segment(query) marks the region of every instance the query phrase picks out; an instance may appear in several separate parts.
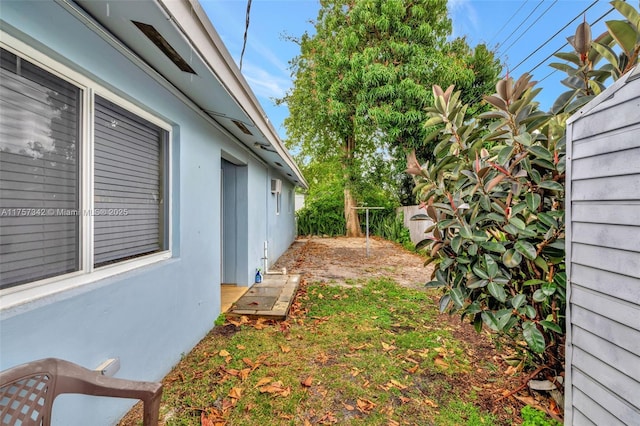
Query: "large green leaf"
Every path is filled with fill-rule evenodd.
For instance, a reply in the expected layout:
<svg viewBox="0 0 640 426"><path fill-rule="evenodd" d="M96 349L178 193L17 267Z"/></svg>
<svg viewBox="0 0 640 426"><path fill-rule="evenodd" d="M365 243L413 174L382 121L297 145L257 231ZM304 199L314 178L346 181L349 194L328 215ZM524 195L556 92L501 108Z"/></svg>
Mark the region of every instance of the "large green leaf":
<svg viewBox="0 0 640 426"><path fill-rule="evenodd" d="M540 194L536 193L527 193L525 196L526 204L530 212L536 212L541 202L541 198Z"/></svg>
<svg viewBox="0 0 640 426"><path fill-rule="evenodd" d="M542 146L539 145L529 146L528 151L532 153L537 157L551 161L553 159L553 155L550 153L548 149Z"/></svg>
<svg viewBox="0 0 640 426"><path fill-rule="evenodd" d="M555 191L564 191L564 186L559 183L555 181L550 180L546 180L539 183L538 186L541 188L547 189Z"/></svg>
<svg viewBox="0 0 640 426"><path fill-rule="evenodd" d="M569 104L578 91L575 90L570 90L561 94L556 100L551 109L552 114L558 114L563 111L565 107Z"/></svg>
<svg viewBox="0 0 640 426"><path fill-rule="evenodd" d="M537 289L534 293L532 297L534 301L539 302L543 302L547 300L547 296L541 289Z"/></svg>
<svg viewBox="0 0 640 426"><path fill-rule="evenodd" d="M553 283L546 283L541 286L541 291L547 296L551 296L556 290L556 285Z"/></svg>
<svg viewBox="0 0 640 426"><path fill-rule="evenodd" d="M539 353L544 352L545 346L545 340L543 335L536 327L535 323L531 322L525 322L523 325L523 336L527 344L534 352Z"/></svg>
<svg viewBox="0 0 640 426"><path fill-rule="evenodd" d="M557 333L563 334L564 332L561 327L557 324L553 322L545 320L543 320L539 323L547 330L551 330Z"/></svg>
<svg viewBox="0 0 640 426"><path fill-rule="evenodd" d="M435 280L433 281L427 282L425 285L426 288L439 288L445 286L446 284L440 281Z"/></svg>
<svg viewBox="0 0 640 426"><path fill-rule="evenodd" d="M482 242L481 241L480 246L486 250L497 253L504 253L506 250L503 244L502 244L498 242L488 241L486 242Z"/></svg>
<svg viewBox="0 0 640 426"><path fill-rule="evenodd" d="M494 298L503 303L506 301L506 293L503 287L500 285L493 282L489 282L487 287L490 293Z"/></svg>
<svg viewBox="0 0 640 426"><path fill-rule="evenodd" d="M534 246L530 243L526 241L522 240L518 240L514 245L515 250L516 250L520 253L527 258L532 260L537 257L537 252Z"/></svg>
<svg viewBox="0 0 640 426"><path fill-rule="evenodd" d="M478 264L477 264L472 267L472 269L474 274L478 277L482 279L489 279L489 276L487 272Z"/></svg>
<svg viewBox="0 0 640 426"><path fill-rule="evenodd" d="M514 268L518 266L521 262L522 260L522 255L518 252L513 249L509 249L503 254L502 259L503 263L509 268Z"/></svg>
<svg viewBox="0 0 640 426"><path fill-rule="evenodd" d="M440 312L442 313L446 312L451 302L451 298L449 294L445 294L440 298L439 305Z"/></svg>
<svg viewBox="0 0 640 426"><path fill-rule="evenodd" d="M592 46L595 50L614 66L619 73L618 57L615 53L611 47L603 45L599 43L593 43Z"/></svg>
<svg viewBox="0 0 640 426"><path fill-rule="evenodd" d="M480 279L467 284L467 288L472 289L481 288L487 286L487 285L489 281L486 279Z"/></svg>
<svg viewBox="0 0 640 426"><path fill-rule="evenodd" d="M483 311L481 314L482 319L487 326L491 329L495 331L499 331L500 329L498 320L495 315L491 312L487 311Z"/></svg>
<svg viewBox="0 0 640 426"><path fill-rule="evenodd" d="M511 304L515 310L521 307L525 302L527 297L525 294L518 294L511 299Z"/></svg>
<svg viewBox="0 0 640 426"><path fill-rule="evenodd" d="M640 30L640 13L636 10L635 10L633 6L623 0L615 0L610 3L636 27L636 29Z"/></svg>
<svg viewBox="0 0 640 426"><path fill-rule="evenodd" d="M487 268L487 272L490 278L492 278L496 277L499 271L499 268L493 257L487 254L485 254L485 261Z"/></svg>
<svg viewBox="0 0 640 426"><path fill-rule="evenodd" d="M636 31L627 21L621 21L615 20L606 22L609 32L616 40L625 52L628 57L631 57L634 51L638 36Z"/></svg>
<svg viewBox="0 0 640 426"><path fill-rule="evenodd" d="M457 308L460 308L464 306L464 296L462 291L458 288L453 288L450 292L451 299L454 303Z"/></svg>

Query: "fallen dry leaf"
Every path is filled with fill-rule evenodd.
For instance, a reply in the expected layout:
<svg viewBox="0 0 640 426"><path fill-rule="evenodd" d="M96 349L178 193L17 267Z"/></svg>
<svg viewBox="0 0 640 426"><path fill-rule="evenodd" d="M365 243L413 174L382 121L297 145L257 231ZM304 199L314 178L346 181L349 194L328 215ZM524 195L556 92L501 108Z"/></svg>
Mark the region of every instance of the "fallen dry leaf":
<svg viewBox="0 0 640 426"><path fill-rule="evenodd" d="M280 345L281 350L283 353L287 353L291 351L291 348L288 346L284 345Z"/></svg>
<svg viewBox="0 0 640 426"><path fill-rule="evenodd" d="M242 389L237 387L233 387L229 392L228 396L231 398L238 399L240 399L242 395Z"/></svg>
<svg viewBox="0 0 640 426"><path fill-rule="evenodd" d="M416 373L419 367L419 364L415 364L414 366L406 370L408 373L412 374Z"/></svg>
<svg viewBox="0 0 640 426"><path fill-rule="evenodd" d="M203 411L201 414L201 426L226 426L226 420L222 416L216 409L215 412L207 414Z"/></svg>
<svg viewBox="0 0 640 426"><path fill-rule="evenodd" d="M243 345L238 344L237 346L236 344L236 348L239 350L243 350L247 348Z"/></svg>
<svg viewBox="0 0 640 426"><path fill-rule="evenodd" d="M397 348L394 345L385 343L386 342L381 342L383 350L383 351L388 352L393 350Z"/></svg>
<svg viewBox="0 0 640 426"><path fill-rule="evenodd" d="M400 396L399 398L402 403L407 403L411 401L411 398L403 397L405 396Z"/></svg>
<svg viewBox="0 0 640 426"><path fill-rule="evenodd" d="M248 368L244 368L246 369L242 369L239 373L238 376L242 382L243 381L246 380L250 374L252 370Z"/></svg>
<svg viewBox="0 0 640 426"><path fill-rule="evenodd" d="M439 356L434 359L434 364L442 368L446 368L445 369L449 367L449 364L443 360L441 356Z"/></svg>
<svg viewBox="0 0 640 426"><path fill-rule="evenodd" d="M285 397L290 395L291 391L290 387L285 387L281 381L277 381L265 385L258 388L261 393L268 393L274 395Z"/></svg>
<svg viewBox="0 0 640 426"><path fill-rule="evenodd" d="M342 403L345 409L349 411L353 411L355 408L354 406L349 404L343 403Z"/></svg>
<svg viewBox="0 0 640 426"><path fill-rule="evenodd" d="M312 376L308 376L305 380L301 381L302 386L307 387L311 387L312 385L313 378Z"/></svg>
<svg viewBox="0 0 640 426"><path fill-rule="evenodd" d="M424 398L424 403L429 406L434 408L438 408L438 404L433 401L432 400L428 398Z"/></svg>
<svg viewBox="0 0 640 426"><path fill-rule="evenodd" d="M271 377L264 377L257 382L255 386L256 388L264 385L271 382L274 379Z"/></svg>
<svg viewBox="0 0 640 426"><path fill-rule="evenodd" d="M356 403L357 407L358 410L364 414L366 414L375 408L376 404L373 402L367 399L362 398L358 398Z"/></svg>
<svg viewBox="0 0 640 426"><path fill-rule="evenodd" d="M226 350L222 349L224 350L220 350L218 354L222 357L226 357L230 356L230 353Z"/></svg>
<svg viewBox="0 0 640 426"><path fill-rule="evenodd" d="M390 382L394 386L401 390L407 389L407 386L402 384L403 383L398 382L397 380L391 379Z"/></svg>

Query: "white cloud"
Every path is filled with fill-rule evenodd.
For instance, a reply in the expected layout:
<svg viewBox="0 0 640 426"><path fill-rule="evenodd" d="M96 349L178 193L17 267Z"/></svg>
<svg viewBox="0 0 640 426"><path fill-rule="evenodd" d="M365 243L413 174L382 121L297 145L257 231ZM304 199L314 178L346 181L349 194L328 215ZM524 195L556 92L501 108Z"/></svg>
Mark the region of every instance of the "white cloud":
<svg viewBox="0 0 640 426"><path fill-rule="evenodd" d="M243 64L243 68L242 73L254 92L258 97L269 98L278 98L282 97L291 85L291 79L287 76L281 76L275 75L267 70L265 67L255 65L252 61L245 61Z"/></svg>
<svg viewBox="0 0 640 426"><path fill-rule="evenodd" d="M453 37L463 36L472 33L476 33L480 28L478 13L474 5L472 0L450 0L448 3L449 13L453 23Z"/></svg>

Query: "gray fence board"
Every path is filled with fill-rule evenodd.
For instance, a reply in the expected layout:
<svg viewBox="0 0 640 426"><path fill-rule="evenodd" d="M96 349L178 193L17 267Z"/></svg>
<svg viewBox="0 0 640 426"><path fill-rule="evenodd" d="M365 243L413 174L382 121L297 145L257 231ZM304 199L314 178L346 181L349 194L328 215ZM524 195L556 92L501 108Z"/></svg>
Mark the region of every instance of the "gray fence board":
<svg viewBox="0 0 640 426"><path fill-rule="evenodd" d="M573 225L573 241L579 243L594 245L628 251L640 252L640 227L624 225L600 224L576 222Z"/></svg>
<svg viewBox="0 0 640 426"><path fill-rule="evenodd" d="M572 275L572 282L577 285L612 296L631 303L640 304L640 294L636 291L640 286L640 280L629 276L625 276L579 264L574 264Z"/></svg>
<svg viewBox="0 0 640 426"><path fill-rule="evenodd" d="M640 173L634 175L630 175L580 180L572 182L572 194L571 201L590 200L637 200L640 193Z"/></svg>
<svg viewBox="0 0 640 426"><path fill-rule="evenodd" d="M580 140L573 139L572 156L574 160L628 149L639 146L640 142L636 133L640 131L640 123L636 123L623 128L612 131L606 134L590 136Z"/></svg>
<svg viewBox="0 0 640 426"><path fill-rule="evenodd" d="M574 341L579 342L580 349L582 349L631 378L636 377L640 377L640 357L616 345L612 344L609 341L579 327L574 326L572 330Z"/></svg>
<svg viewBox="0 0 640 426"><path fill-rule="evenodd" d="M573 243L571 256L570 260L574 263L576 263L636 278L640 278L640 256L634 252L577 243Z"/></svg>
<svg viewBox="0 0 640 426"><path fill-rule="evenodd" d="M574 202L572 208L572 217L571 219L574 223L579 222L586 222L607 224L630 225L637 226L640 219L640 202L636 201L629 201L625 203L617 201L613 202L601 201L596 202Z"/></svg>
<svg viewBox="0 0 640 426"><path fill-rule="evenodd" d="M629 326L635 329L640 329L640 324L637 319L640 318L640 309L637 305L614 298L608 295L592 291L575 285L572 291L572 303L582 307L600 315Z"/></svg>
<svg viewBox="0 0 640 426"><path fill-rule="evenodd" d="M640 394L634 391L640 384L636 381L603 362L599 359L584 351L581 348L574 346L573 353L573 366L599 383L610 391L617 395L622 399L635 406L640 406Z"/></svg>
<svg viewBox="0 0 640 426"><path fill-rule="evenodd" d="M600 406L606 407L609 412L613 413L616 419L630 425L637 423L640 412L623 400L580 371L576 370L573 377L574 390L575 388L583 390L582 394L590 395L592 399L598 401Z"/></svg>

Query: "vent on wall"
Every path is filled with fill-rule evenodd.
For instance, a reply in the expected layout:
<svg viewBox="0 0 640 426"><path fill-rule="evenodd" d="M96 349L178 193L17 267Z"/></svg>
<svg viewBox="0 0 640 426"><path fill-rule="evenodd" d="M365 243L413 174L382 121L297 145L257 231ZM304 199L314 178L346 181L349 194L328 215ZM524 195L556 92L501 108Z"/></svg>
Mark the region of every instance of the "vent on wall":
<svg viewBox="0 0 640 426"><path fill-rule="evenodd" d="M150 40L182 71L192 74L197 74L189 65L167 41L152 25L147 24L135 21L130 21Z"/></svg>
<svg viewBox="0 0 640 426"><path fill-rule="evenodd" d="M281 193L282 189L282 181L279 179L272 179L271 182L271 193L273 194L277 194Z"/></svg>

